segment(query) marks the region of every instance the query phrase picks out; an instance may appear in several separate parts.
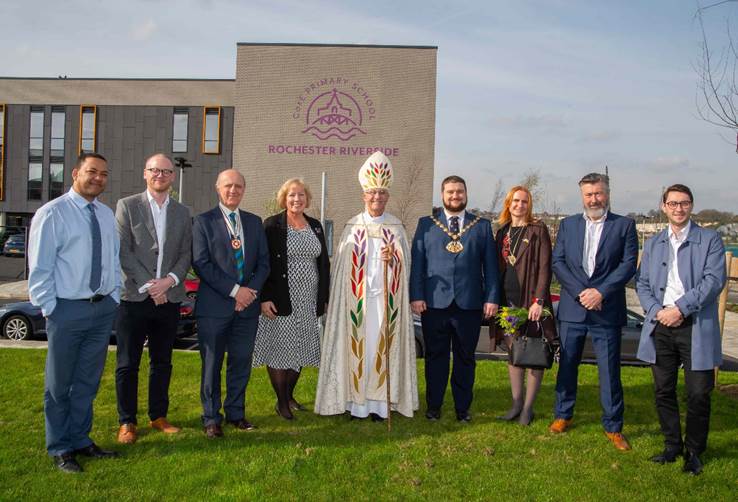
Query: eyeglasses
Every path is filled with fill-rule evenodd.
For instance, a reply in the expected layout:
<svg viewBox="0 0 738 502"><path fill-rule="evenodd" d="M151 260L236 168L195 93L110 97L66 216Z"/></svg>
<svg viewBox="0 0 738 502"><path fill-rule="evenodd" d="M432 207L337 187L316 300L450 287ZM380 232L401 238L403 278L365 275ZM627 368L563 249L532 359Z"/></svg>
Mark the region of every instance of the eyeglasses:
<svg viewBox="0 0 738 502"><path fill-rule="evenodd" d="M364 193L371 197L373 196L384 197L389 196L389 192L385 190L368 190L364 192Z"/></svg>
<svg viewBox="0 0 738 502"><path fill-rule="evenodd" d="M691 201L685 200L687 201L670 201L663 203L670 209L676 209L678 206L682 209L687 209L691 207L692 205L692 201Z"/></svg>
<svg viewBox="0 0 738 502"><path fill-rule="evenodd" d="M167 176L167 177L172 175L174 171L170 169L148 168L145 170L151 173L151 174L156 176L160 175Z"/></svg>

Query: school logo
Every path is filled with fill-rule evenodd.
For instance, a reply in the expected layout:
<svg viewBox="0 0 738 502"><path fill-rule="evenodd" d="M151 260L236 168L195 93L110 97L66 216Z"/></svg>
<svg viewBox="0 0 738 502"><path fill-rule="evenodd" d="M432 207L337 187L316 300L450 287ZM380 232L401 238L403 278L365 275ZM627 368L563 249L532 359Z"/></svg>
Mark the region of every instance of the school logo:
<svg viewBox="0 0 738 502"><path fill-rule="evenodd" d="M366 122L375 118L374 102L369 96L367 91L357 83L343 78L330 78L313 82L307 85L298 99L293 115L294 119L303 119L302 133L311 135L322 141L332 138L336 138L342 141L347 141L357 136L366 135Z"/></svg>

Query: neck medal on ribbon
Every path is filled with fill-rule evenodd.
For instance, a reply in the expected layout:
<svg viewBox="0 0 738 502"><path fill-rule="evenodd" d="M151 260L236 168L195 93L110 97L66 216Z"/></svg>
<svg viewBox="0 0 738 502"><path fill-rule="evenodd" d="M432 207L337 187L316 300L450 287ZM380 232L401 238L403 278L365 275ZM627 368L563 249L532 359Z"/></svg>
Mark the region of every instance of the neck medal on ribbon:
<svg viewBox="0 0 738 502"><path fill-rule="evenodd" d="M468 225L464 225L463 229L459 232L455 234L450 231L445 225L438 220L435 216L431 215L432 221L447 235L452 239L446 246L447 251L454 254L457 254L463 251L464 247L460 240L461 236L474 226L482 218L478 216L472 221Z"/></svg>
<svg viewBox="0 0 738 502"><path fill-rule="evenodd" d="M234 250L240 249L242 245L241 241L239 237L240 219L240 214L236 213L237 215L235 219L236 224L234 225L230 218L221 208L221 212L223 215L229 234L231 238L231 245Z"/></svg>

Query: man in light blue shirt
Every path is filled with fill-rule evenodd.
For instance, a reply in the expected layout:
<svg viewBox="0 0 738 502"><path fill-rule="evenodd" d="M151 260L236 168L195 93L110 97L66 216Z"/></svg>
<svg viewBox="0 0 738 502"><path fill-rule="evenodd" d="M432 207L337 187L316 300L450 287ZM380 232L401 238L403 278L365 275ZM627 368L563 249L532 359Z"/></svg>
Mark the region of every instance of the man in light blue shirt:
<svg viewBox="0 0 738 502"><path fill-rule="evenodd" d="M92 408L104 367L108 344L119 300L121 277L119 257L119 242L113 211L96 199L104 191L108 177L107 159L96 153L82 153L72 173L73 186L67 193L41 207L34 216L29 237L29 292L32 303L41 307L47 322L48 351L46 364L44 401L47 451L59 469L65 472L81 472L82 468L76 460L75 455L99 458L115 457L117 453L100 449L89 436L92 426Z"/></svg>

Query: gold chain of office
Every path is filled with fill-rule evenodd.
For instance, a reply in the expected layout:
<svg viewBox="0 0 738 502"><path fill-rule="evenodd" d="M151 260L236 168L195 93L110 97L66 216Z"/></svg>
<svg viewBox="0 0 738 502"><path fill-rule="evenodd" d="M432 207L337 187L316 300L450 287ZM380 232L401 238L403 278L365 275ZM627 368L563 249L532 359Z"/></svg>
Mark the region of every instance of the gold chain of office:
<svg viewBox="0 0 738 502"><path fill-rule="evenodd" d="M431 215L432 221L447 235L452 239L446 246L447 251L456 254L460 253L464 248L463 244L460 241L461 236L465 233L481 220L481 216L478 216L472 221L468 225L464 225L463 229L459 232L455 234L450 231L447 226L440 222L435 216Z"/></svg>

